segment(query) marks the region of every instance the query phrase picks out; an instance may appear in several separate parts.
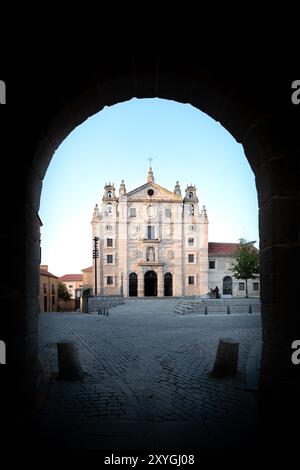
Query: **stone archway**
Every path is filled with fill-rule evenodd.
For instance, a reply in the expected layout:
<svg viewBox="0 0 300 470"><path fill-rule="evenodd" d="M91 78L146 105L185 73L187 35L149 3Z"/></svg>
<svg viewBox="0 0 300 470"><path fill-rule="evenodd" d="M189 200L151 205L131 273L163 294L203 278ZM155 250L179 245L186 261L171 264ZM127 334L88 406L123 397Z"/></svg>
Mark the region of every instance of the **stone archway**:
<svg viewBox="0 0 300 470"><path fill-rule="evenodd" d="M132 297L136 297L138 294L138 278L137 274L133 272L134 273L130 273L129 278L129 296Z"/></svg>
<svg viewBox="0 0 300 470"><path fill-rule="evenodd" d="M223 295L232 295L232 277L228 276L225 276L223 279Z"/></svg>
<svg viewBox="0 0 300 470"><path fill-rule="evenodd" d="M168 272L164 276L164 296L172 296L173 294L173 278L172 274Z"/></svg>
<svg viewBox="0 0 300 470"><path fill-rule="evenodd" d="M157 274L154 270L150 270L145 273L144 278L144 296L147 297L156 297L157 295Z"/></svg>
<svg viewBox="0 0 300 470"><path fill-rule="evenodd" d="M8 378L1 369L0 377L11 391L17 391L14 410L32 405L32 397L39 381L38 336L39 238L38 210L42 181L55 150L75 127L103 108L132 98L157 97L189 103L222 124L243 147L247 158L255 175L258 194L260 235L260 266L263 342L263 358L261 366L260 399L263 411L270 419L289 421L294 418L300 391L300 368L291 367L291 344L297 332L299 305L296 296L285 296L290 287L290 273L299 259L299 219L294 215L299 213L299 150L298 131L300 107L291 103L291 81L260 68L260 74L253 78L251 63L243 70L227 63L227 68L215 57L211 60L191 51L191 45L182 43L179 51L175 46L161 44L155 50L144 47L141 41L134 46L115 50L106 49L109 58L114 57L113 62L98 56L91 62L70 57L59 65L59 80L57 76L58 60L56 53L52 66L48 67L49 57L40 55L38 61L34 57L24 73L15 77L15 83L8 83L13 95L10 106L16 106L18 119L13 128L14 145L5 145L5 137L10 134L3 129L2 154L6 156L6 174L11 176L11 183L3 196L7 202L1 215L6 222L0 235L2 244L10 255L3 285L4 298L2 305L6 312L0 319L1 340L6 341L12 373ZM24 89L30 100L30 115L25 107L19 106L24 100Z"/></svg>

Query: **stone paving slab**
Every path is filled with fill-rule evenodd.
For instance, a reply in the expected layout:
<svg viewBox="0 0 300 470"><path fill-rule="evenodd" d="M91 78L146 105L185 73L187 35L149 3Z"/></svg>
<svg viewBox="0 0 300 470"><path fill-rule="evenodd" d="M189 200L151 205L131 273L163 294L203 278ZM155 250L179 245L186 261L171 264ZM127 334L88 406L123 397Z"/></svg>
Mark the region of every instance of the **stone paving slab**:
<svg viewBox="0 0 300 470"><path fill-rule="evenodd" d="M252 422L252 427L256 425L256 395L246 391L246 367L248 355L254 344L260 340L260 315L180 316L173 312L177 299L162 301L158 299L130 300L112 309L108 317L85 314L40 314L40 345L42 357L52 374L47 398L32 422L32 429L39 429L38 445L42 447L93 448L113 448L118 445L124 448L143 448L147 446L185 446L189 443L217 446L214 436L218 436L217 430L233 422ZM240 341L238 372L233 378L217 379L209 376L213 366L219 338L225 336ZM84 373L83 379L78 382L64 382L57 379L58 368L57 363L56 342L66 339L75 341ZM233 434L240 434L237 426Z"/></svg>

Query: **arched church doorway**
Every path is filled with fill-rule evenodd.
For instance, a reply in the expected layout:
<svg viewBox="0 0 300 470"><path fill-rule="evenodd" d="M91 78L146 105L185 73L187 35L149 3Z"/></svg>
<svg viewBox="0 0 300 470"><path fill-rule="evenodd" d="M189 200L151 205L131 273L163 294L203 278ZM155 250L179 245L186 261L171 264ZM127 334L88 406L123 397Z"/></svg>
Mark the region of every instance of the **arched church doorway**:
<svg viewBox="0 0 300 470"><path fill-rule="evenodd" d="M144 278L144 295L147 296L157 296L157 275L155 271L151 270L145 273Z"/></svg>
<svg viewBox="0 0 300 470"><path fill-rule="evenodd" d="M172 296L173 294L173 283L172 274L170 273L166 273L164 276L164 296Z"/></svg>
<svg viewBox="0 0 300 470"><path fill-rule="evenodd" d="M232 295L232 278L229 276L225 276L223 279L223 295Z"/></svg>
<svg viewBox="0 0 300 470"><path fill-rule="evenodd" d="M138 288L138 279L137 274L133 272L134 273L130 273L129 278L129 296L131 297L135 297L137 296Z"/></svg>

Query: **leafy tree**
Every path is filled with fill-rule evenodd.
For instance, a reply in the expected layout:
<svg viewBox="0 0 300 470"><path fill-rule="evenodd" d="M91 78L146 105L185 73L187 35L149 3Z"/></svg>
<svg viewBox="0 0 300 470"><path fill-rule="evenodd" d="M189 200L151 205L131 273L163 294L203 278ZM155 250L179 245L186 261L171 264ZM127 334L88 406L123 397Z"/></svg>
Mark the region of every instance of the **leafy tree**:
<svg viewBox="0 0 300 470"><path fill-rule="evenodd" d="M71 295L68 290L65 284L61 282L59 282L58 287L58 298L62 300L69 300L71 297Z"/></svg>
<svg viewBox="0 0 300 470"><path fill-rule="evenodd" d="M244 239L240 238L240 244L236 251L234 255L235 261L230 269L236 279L241 279L245 280L246 288L246 298L248 298L248 287L247 283L248 279L254 279L258 277L259 271L259 255L257 249L252 245L256 242L248 242Z"/></svg>

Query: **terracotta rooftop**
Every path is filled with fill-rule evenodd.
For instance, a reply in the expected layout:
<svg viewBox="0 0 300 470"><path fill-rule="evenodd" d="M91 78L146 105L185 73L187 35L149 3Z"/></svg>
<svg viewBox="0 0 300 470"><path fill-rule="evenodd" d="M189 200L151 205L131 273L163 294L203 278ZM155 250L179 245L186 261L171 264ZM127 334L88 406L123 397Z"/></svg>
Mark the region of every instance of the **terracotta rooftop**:
<svg viewBox="0 0 300 470"><path fill-rule="evenodd" d="M240 245L240 243L227 243L209 242L208 245L208 255L211 256L224 255L224 256L228 255L232 256ZM256 247L253 247L255 251L258 251Z"/></svg>
<svg viewBox="0 0 300 470"><path fill-rule="evenodd" d="M61 282L78 281L82 281L83 277L83 275L81 274L67 274L65 275L64 275L59 278Z"/></svg>

